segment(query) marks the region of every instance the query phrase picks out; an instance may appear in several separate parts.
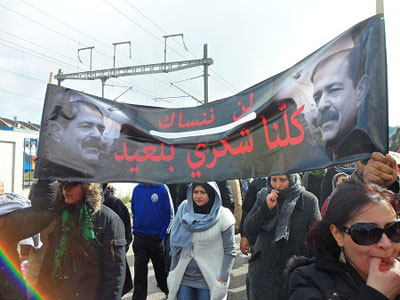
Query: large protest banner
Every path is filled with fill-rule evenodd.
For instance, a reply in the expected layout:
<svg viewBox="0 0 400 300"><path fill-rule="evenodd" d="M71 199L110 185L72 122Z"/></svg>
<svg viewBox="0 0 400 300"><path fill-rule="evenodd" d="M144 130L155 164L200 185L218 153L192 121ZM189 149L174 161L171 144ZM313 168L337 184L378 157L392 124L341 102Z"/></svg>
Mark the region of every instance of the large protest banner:
<svg viewBox="0 0 400 300"><path fill-rule="evenodd" d="M388 152L387 81L384 23L383 15L377 15L354 26L289 69L231 97L196 107L168 109L118 103L55 85L48 85L42 119L36 171L35 177L42 179L59 179L76 181L177 183L263 176L296 172L322 168L332 165L366 158L374 151Z"/></svg>

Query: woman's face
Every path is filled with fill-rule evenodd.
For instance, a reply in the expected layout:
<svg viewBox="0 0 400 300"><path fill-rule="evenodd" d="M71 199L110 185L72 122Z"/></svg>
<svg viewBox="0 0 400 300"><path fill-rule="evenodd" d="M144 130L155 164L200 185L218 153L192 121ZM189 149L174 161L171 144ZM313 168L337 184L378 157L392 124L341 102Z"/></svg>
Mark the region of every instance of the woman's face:
<svg viewBox="0 0 400 300"><path fill-rule="evenodd" d="M277 176L271 176L271 178L270 182L273 189L282 190L289 188L289 180L287 175L279 175Z"/></svg>
<svg viewBox="0 0 400 300"><path fill-rule="evenodd" d="M391 266L385 262L391 257L396 258L400 250L400 243L395 243L389 239L384 232L378 243L366 246L359 245L354 242L349 234L348 234L341 231L334 235L339 246L344 248L345 255L347 260L357 271L364 280L367 279L369 271L371 259L375 257L382 259L382 262L380 266L381 271L387 271ZM377 203L370 203L364 206L360 211L361 212L345 225L345 226L349 228L354 224L359 223L372 223L381 228L394 221L397 219L395 212L391 205L384 201Z"/></svg>
<svg viewBox="0 0 400 300"><path fill-rule="evenodd" d="M209 198L207 194L205 189L201 186L199 185L195 187L193 191L193 199L195 203L199 206L201 206L205 205L209 202Z"/></svg>
<svg viewBox="0 0 400 300"><path fill-rule="evenodd" d="M75 204L79 202L83 199L84 191L84 190L81 183L78 183L78 184L71 186L64 185L63 188L63 194L65 199L65 203L68 204Z"/></svg>

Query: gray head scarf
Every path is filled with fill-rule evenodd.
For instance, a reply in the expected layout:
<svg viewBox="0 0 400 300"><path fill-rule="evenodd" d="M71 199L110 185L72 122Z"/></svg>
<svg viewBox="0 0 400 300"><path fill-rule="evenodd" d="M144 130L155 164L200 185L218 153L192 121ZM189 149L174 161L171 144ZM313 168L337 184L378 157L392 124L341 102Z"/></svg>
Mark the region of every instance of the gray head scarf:
<svg viewBox="0 0 400 300"><path fill-rule="evenodd" d="M276 229L275 233L275 237L274 241L277 242L283 239L288 241L289 237L290 221L291 216L296 205L297 201L305 190L301 182L300 176L296 173L297 174L293 174L287 175L289 179L289 186L287 189L279 191L278 202L274 210L274 217L266 222L262 227L264 231L270 231ZM270 182L272 177L269 177L267 181L267 187L262 189L257 196L257 201L259 205L264 201L265 203L267 195L273 190Z"/></svg>

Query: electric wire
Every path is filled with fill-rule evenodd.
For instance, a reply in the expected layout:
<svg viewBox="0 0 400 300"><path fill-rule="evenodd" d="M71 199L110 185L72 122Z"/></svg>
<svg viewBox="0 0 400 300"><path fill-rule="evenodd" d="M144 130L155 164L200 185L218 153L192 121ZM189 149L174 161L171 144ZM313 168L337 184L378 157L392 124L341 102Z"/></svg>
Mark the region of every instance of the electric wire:
<svg viewBox="0 0 400 300"><path fill-rule="evenodd" d="M1 4L0 3L0 7L2 7L26 19L43 27L64 37L78 44L86 46L85 44L80 42L75 39L70 37L39 22L14 10L7 7ZM73 65L63 62L61 62L65 65L66 64L71 66L75 69L83 70L81 68L73 66ZM28 5L31 7L44 14L49 16L48 14L40 10L33 7L34 6ZM169 84L161 80L154 78L152 78L166 85L168 85ZM17 45L17 46L21 47L33 52L38 53L35 51L27 48L20 45ZM58 60L43 54L39 54L47 57L53 60ZM105 54L99 51L96 51L99 53L107 57L110 57ZM61 23L65 25L65 23L60 21ZM114 8L116 10L120 12L121 13L118 9ZM17 44L7 41L8 42L13 44ZM109 5L113 7L113 6L108 3ZM131 21L135 23L132 19ZM25 4L24 2L19 0ZM158 39L158 38L154 36L154 37ZM128 18L130 17L125 16ZM123 79L118 79L121 80Z"/></svg>
<svg viewBox="0 0 400 300"><path fill-rule="evenodd" d="M1 92L5 93L19 96L33 99L41 101L43 101L43 99L30 96L17 93L4 90L0 89L0 93Z"/></svg>
<svg viewBox="0 0 400 300"><path fill-rule="evenodd" d="M43 83L47 85L47 82L38 78L26 75L20 73L14 72L13 71L1 68L0 69L1 72L8 73L25 78L26 79L38 81Z"/></svg>
<svg viewBox="0 0 400 300"><path fill-rule="evenodd" d="M84 70L80 68L64 62L55 58L37 52L31 49L24 47L20 45L1 38L0 39L6 42L22 48L28 50L26 51L30 51L40 54L38 55L28 52L24 52L26 53L33 56L46 61L53 63L61 64L62 65L68 69L75 71L78 69L82 71ZM135 90L145 95L150 98L158 96L151 93L151 92L145 89L140 87L140 89L145 90L146 92ZM5 45L3 46L9 47L18 51L22 51L21 50L11 46L5 44L0 42L0 45ZM46 56L44 57L40 57L39 55ZM114 80L110 80L111 82L115 82Z"/></svg>
<svg viewBox="0 0 400 300"><path fill-rule="evenodd" d="M55 51L47 48L43 46L28 40L15 35L5 31L1 29L0 30L0 31L4 33L17 39L21 40L25 42L33 45L37 47L41 48L45 50L53 53L68 59L75 62L76 61L75 58L70 57ZM89 66L88 64L84 64L84 65Z"/></svg>
<svg viewBox="0 0 400 300"><path fill-rule="evenodd" d="M216 78L212 77L214 80L226 88L234 92L236 92L238 89L226 80L214 70L210 69L209 71L213 73L227 84L229 85L228 87L217 80ZM122 0L125 2L133 9L136 11L152 24L161 31L165 34L167 34L167 32L149 18L146 16L139 10L126 0ZM174 39L171 40L184 49L192 55L192 57L196 58L195 54L194 54L189 50L183 46ZM160 39L156 37L151 33L149 33L146 29L145 31L147 32L158 40ZM133 23L141 27L141 28L143 27L132 20L131 20ZM184 58L186 58L180 54L179 55ZM122 14L119 10L115 9L116 10ZM177 53L174 49L173 52ZM167 46L168 48L172 50L171 48ZM163 42L162 39L161 42Z"/></svg>
<svg viewBox="0 0 400 300"><path fill-rule="evenodd" d="M26 53L33 56L38 58L44 60L48 61L52 63L57 63L62 65L66 68L74 71L77 69L76 67L65 62L61 61L57 59L44 54L42 54L30 49L25 47L9 41L1 38L0 39L6 42L16 46L27 50L28 51L35 52L33 53L27 52L24 53ZM1 45L14 49L18 51L22 51L22 50L11 46L0 42ZM39 53L38 54L39 55L34 54L35 53ZM45 57L40 57L43 56Z"/></svg>

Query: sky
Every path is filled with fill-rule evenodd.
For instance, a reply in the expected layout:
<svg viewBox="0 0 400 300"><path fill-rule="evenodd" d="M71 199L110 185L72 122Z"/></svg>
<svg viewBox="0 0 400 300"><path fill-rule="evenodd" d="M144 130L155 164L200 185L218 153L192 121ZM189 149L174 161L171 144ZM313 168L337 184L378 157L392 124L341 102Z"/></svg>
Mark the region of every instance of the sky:
<svg viewBox="0 0 400 300"><path fill-rule="evenodd" d="M113 43L130 41L132 45L123 44L116 47L116 67L160 63L164 60L164 35L181 34L184 36L167 38L167 61L189 60L203 57L203 45L208 44L208 55L215 62L209 68L209 102L233 95L292 66L352 26L376 13L376 0L341 0L331 1L309 0L251 0L247 1L231 0L204 0L200 1L178 0L81 0L57 1L0 0L0 85L1 117L12 118L16 116L18 120L40 123L46 89L51 72L71 73L89 70L90 52L86 50L80 52L80 62L77 55L78 49L94 46L92 69L107 69L113 66ZM115 78L106 81L105 98L127 103L166 107L187 107L199 105L198 100L203 101L203 69L199 67L172 73ZM389 126L400 126L400 86L396 79L400 64L400 34L400 18L394 14L400 12L400 0L384 0L388 70L389 110ZM62 82L63 86L101 97L101 80L89 81L66 80Z"/></svg>

